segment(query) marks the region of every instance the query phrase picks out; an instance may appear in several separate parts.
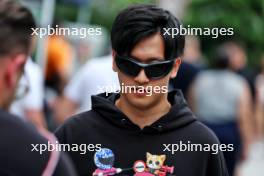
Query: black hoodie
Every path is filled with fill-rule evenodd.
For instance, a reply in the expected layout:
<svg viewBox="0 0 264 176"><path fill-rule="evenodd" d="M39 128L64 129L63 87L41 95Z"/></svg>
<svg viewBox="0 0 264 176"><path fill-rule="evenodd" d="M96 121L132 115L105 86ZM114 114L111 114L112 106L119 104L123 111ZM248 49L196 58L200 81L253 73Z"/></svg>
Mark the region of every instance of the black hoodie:
<svg viewBox="0 0 264 176"><path fill-rule="evenodd" d="M84 175L91 176L96 167L93 161L93 157L98 145L103 148L109 148L115 153L115 168L129 168L133 167L134 162L138 160L142 160L146 162L146 153L148 152L154 155L166 154L166 159L163 165L170 166L174 166L174 171L173 175L178 176L227 176L228 174L225 165L224 159L221 151L216 152L215 147L219 146L219 142L215 135L206 127L195 119L194 115L187 106L185 101L180 91L173 91L168 94L168 99L172 106L169 112L151 125L141 129L130 121L115 105L115 101L121 96L114 93L107 96L103 94L92 96L92 110L77 115L70 119L62 126L57 130L56 135L61 143L66 144L86 144L91 146L85 154L80 154L80 152L70 151L69 153L80 175ZM120 175L133 175L133 169L128 171L120 173ZM196 144L192 151L185 151L184 149L189 146L189 150ZM210 146L214 146L214 149L208 150ZM92 147L94 144L95 148Z"/></svg>

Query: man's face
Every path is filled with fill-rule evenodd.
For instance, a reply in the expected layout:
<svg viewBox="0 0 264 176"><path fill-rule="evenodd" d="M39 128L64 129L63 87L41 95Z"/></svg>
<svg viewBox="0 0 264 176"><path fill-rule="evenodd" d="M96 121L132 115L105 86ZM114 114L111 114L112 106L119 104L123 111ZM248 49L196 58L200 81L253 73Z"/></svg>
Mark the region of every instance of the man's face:
<svg viewBox="0 0 264 176"><path fill-rule="evenodd" d="M173 66L172 70L165 76L159 79L151 79L147 77L143 68L135 77L129 76L118 69L115 60L113 66L114 71L117 71L119 79L120 85L129 86L135 86L140 87L141 90L136 89L130 93L121 93L121 97L126 103L139 109L147 109L152 107L159 103L163 103L167 101L167 89L165 93L163 88L168 86L169 79L175 77L179 67L181 60L177 59ZM139 62L147 64L156 62L165 61L164 55L165 51L163 39L159 33L156 34L141 41L134 47L131 53L131 57L135 59ZM157 89L161 90L153 92L154 87ZM142 94L142 87L146 89ZM149 93L150 89L153 91ZM116 53L114 53L114 58Z"/></svg>

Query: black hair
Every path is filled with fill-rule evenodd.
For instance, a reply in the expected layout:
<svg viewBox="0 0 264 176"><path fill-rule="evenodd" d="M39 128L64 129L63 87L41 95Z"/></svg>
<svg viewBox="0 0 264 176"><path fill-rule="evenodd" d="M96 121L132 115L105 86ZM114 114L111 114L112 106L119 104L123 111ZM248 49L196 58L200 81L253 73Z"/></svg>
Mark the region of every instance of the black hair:
<svg viewBox="0 0 264 176"><path fill-rule="evenodd" d="M173 59L178 57L182 55L183 53L185 41L185 36L179 35L173 37L169 35L163 35L164 31L164 28L178 28L179 30L181 24L179 20L175 17L168 11L157 7L153 5L136 5L127 8L119 13L114 22L112 27L111 36L111 40L112 48L120 55L130 55L133 49L137 43L146 38L159 32L163 38L165 47L165 51L164 55L166 59Z"/></svg>
<svg viewBox="0 0 264 176"><path fill-rule="evenodd" d="M0 56L12 55L18 53L29 54L32 42L32 29L30 28L36 28L35 20L34 20L33 16L30 11L26 8L22 6L17 2L13 0L1 0L0 3Z"/></svg>
<svg viewBox="0 0 264 176"><path fill-rule="evenodd" d="M229 66L230 54L227 47L224 45L220 45L222 46L217 47L214 54L213 59L213 67L216 69L227 69Z"/></svg>

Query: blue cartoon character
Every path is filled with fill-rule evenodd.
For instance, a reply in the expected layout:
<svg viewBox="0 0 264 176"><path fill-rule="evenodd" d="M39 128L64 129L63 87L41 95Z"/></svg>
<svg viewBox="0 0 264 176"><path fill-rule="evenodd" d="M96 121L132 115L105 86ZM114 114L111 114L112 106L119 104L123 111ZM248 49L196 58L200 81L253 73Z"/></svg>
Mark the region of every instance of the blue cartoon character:
<svg viewBox="0 0 264 176"><path fill-rule="evenodd" d="M94 162L97 167L98 168L94 171L93 176L105 176L114 175L121 172L122 170L123 169L113 167L115 158L113 153L112 150L106 148L102 148L102 149L96 152L94 156Z"/></svg>

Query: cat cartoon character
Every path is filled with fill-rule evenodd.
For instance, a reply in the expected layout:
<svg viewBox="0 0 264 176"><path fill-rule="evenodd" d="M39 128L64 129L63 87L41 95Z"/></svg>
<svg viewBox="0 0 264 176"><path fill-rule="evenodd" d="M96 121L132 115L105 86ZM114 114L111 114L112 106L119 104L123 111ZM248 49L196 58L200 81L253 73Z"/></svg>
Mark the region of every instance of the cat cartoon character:
<svg viewBox="0 0 264 176"><path fill-rule="evenodd" d="M162 167L166 158L166 155L152 155L152 154L147 152L146 156L147 160L146 165L147 163L148 171L151 173L155 175L159 175L159 171Z"/></svg>

